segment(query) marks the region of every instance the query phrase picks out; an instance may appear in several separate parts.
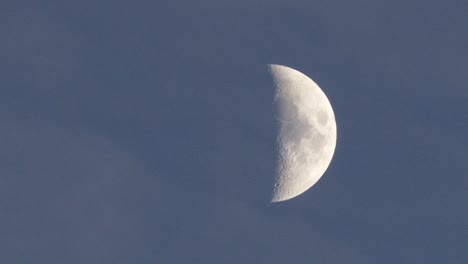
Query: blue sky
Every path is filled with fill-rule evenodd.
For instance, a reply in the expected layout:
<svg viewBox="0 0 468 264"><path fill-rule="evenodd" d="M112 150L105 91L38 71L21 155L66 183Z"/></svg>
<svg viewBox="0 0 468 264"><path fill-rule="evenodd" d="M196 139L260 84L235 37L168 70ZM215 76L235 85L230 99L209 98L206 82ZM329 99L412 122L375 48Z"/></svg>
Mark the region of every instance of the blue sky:
<svg viewBox="0 0 468 264"><path fill-rule="evenodd" d="M468 2L460 1L205 1L41 1L5 1L0 4L0 188L0 262L5 263L436 263L464 263L468 261L467 206L468 139L467 20ZM272 205L265 202L274 168L276 131L272 111L272 85L265 67L270 63L286 65L304 73L317 82L327 95L334 109L338 128L337 148L331 166L318 184L302 195L288 202Z"/></svg>

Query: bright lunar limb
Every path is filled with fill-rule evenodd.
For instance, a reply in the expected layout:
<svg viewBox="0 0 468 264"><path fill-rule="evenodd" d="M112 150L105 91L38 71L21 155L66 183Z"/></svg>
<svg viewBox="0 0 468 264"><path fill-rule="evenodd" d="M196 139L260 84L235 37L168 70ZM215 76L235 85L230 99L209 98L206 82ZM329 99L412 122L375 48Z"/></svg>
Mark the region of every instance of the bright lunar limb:
<svg viewBox="0 0 468 264"><path fill-rule="evenodd" d="M276 119L278 124L277 147L278 153L277 159L276 176L272 198L272 202L284 201L300 195L314 185L324 173L330 164L335 149L337 133L335 117L330 103L326 96L316 83L300 72L288 67L279 65L269 65L269 69L274 81L275 91L274 103Z"/></svg>

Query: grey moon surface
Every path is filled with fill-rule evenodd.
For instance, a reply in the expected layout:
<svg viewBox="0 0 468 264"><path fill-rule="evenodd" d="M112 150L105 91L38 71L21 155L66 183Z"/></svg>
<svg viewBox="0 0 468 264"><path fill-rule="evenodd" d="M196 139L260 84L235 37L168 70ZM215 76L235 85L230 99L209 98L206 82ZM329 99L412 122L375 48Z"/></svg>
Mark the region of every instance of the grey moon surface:
<svg viewBox="0 0 468 264"><path fill-rule="evenodd" d="M268 67L273 79L275 91L274 101L275 115L278 127L277 142L277 160L272 202L279 202L291 199L301 194L310 188L320 179L327 169L332 159L335 150L337 134L335 116L331 105L325 94L315 82L301 72L285 66L270 64Z"/></svg>

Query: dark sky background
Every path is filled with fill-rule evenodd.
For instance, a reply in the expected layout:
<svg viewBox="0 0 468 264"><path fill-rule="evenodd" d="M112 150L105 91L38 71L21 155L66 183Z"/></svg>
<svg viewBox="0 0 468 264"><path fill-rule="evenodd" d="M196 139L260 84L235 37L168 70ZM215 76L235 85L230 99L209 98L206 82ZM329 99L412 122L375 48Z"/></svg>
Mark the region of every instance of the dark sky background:
<svg viewBox="0 0 468 264"><path fill-rule="evenodd" d="M132 1L0 1L0 263L389 263L468 264L468 77L467 0L431 1L411 0L263 1ZM273 88L265 66L269 63L282 64L301 71L316 81L327 95L334 109L338 128L337 148L331 165L321 180L303 195L279 204L269 204L266 199L274 171L276 131L272 111Z"/></svg>

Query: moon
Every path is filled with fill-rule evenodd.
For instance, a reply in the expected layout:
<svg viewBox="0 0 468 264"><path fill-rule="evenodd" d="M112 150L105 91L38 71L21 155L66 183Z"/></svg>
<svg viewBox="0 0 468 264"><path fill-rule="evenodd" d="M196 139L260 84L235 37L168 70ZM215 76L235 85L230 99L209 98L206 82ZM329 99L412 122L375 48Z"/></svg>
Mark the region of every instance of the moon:
<svg viewBox="0 0 468 264"><path fill-rule="evenodd" d="M313 186L320 179L327 169L332 159L336 144L337 133L335 117L331 104L325 94L315 82L302 73L286 66L270 64L269 69L273 79L275 91L274 102L275 116L278 127L278 132L276 141L277 147L277 155L276 174L271 202L279 202L291 199L301 194Z"/></svg>

